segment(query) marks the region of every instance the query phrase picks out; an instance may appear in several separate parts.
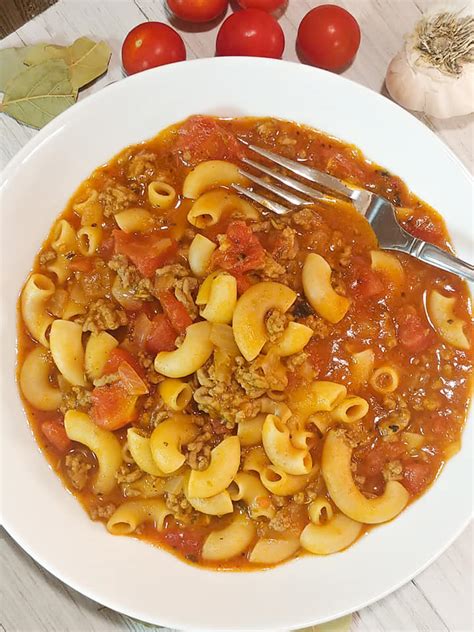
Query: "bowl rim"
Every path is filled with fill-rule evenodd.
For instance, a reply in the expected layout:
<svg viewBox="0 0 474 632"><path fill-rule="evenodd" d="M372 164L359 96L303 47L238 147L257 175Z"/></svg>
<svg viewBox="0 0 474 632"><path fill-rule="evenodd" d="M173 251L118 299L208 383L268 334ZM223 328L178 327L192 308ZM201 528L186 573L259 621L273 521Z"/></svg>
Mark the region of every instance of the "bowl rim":
<svg viewBox="0 0 474 632"><path fill-rule="evenodd" d="M229 57L225 58L210 58L190 60L156 68L125 78L127 86L132 87L134 82L142 81L144 75L150 77L172 72L185 65L191 69L195 67L212 68L216 65L232 67L250 63L263 69L268 65L280 64L293 72L296 67L298 72L305 73L314 77L323 75L339 82L344 82L352 90L358 90L381 102L387 103L408 119L416 118L382 95L350 79L318 69L282 60L258 59L250 57ZM9 162L0 174L0 194L28 158L35 152L41 150L41 145L54 134L59 133L65 123L79 114L82 110L93 107L95 102L102 98L105 92L109 95L118 94L123 88L124 81L120 80L107 85L99 91L80 101L57 117L37 133ZM55 567L54 563L30 548L27 538L11 523L1 507L0 511L3 527L27 553L47 570L66 584L92 600L100 602L116 611L139 620L143 620L139 611L115 603L109 599L104 599L85 586L78 584L70 574ZM368 599L352 604L340 611L337 616L343 616L376 602L401 587L426 568L444 552L470 523L473 511L471 506L471 515L467 515L464 520L451 529L450 534L442 546L438 548L414 570L387 589ZM425 128L450 160L454 161L458 170L462 171L464 177L471 179L469 171L449 147L429 128ZM160 625L172 627L178 626L182 630L196 630L201 629L179 620L179 616L172 620L160 616ZM335 617L329 616L312 620L306 619L285 627L294 630L302 627L331 620ZM250 627L238 628L232 627L228 630L243 629L250 630ZM472 413L472 409L467 415L467 424ZM418 125L425 127L421 121L416 119ZM220 626L220 630L228 629Z"/></svg>

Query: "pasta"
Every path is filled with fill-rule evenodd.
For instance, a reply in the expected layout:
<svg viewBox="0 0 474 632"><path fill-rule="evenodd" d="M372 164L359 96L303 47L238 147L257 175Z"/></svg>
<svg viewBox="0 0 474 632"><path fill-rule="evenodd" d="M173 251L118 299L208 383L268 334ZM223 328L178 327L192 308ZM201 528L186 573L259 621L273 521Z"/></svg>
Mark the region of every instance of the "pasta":
<svg viewBox="0 0 474 632"><path fill-rule="evenodd" d="M239 299L234 311L233 322L233 331L236 342L243 356L249 361L254 359L260 352L268 339L265 327L265 315L272 309L277 309L284 313L290 308L296 298L296 294L288 286L273 282L262 282L251 286Z"/></svg>
<svg viewBox="0 0 474 632"><path fill-rule="evenodd" d="M244 570L275 565L300 555L329 555L343 550L381 523L392 520L434 482L446 460L458 452L473 382L472 317L469 294L462 280L410 258L378 249L368 221L349 202L337 199L330 205L314 200L281 216L244 199L233 184L261 189L241 175L239 164L250 156L249 146L283 149L285 156L379 193L401 208L400 220L408 233L422 230L428 241L447 246L447 234L440 218L396 177L364 158L357 149L315 130L277 119L219 119L196 115L150 140L126 149L83 182L52 227L22 288L18 306L18 384L34 435L49 462L92 519L102 522L110 534L131 536L158 545L190 563L214 569Z"/></svg>
<svg viewBox="0 0 474 632"><path fill-rule="evenodd" d="M207 190L223 186L227 186L233 183L243 184L247 184L247 179L240 174L238 167L234 164L226 161L218 160L209 160L201 163L192 170L186 177L183 183L183 195L187 198L196 199Z"/></svg>
<svg viewBox="0 0 474 632"><path fill-rule="evenodd" d="M154 362L155 370L167 377L175 378L179 378L187 376L198 370L209 358L213 350L213 346L210 340L211 328L210 323L203 321L189 326L186 330L186 336L182 344L177 350L168 352L159 352L156 357Z"/></svg>
<svg viewBox="0 0 474 632"><path fill-rule="evenodd" d="M351 468L351 450L344 438L337 430L330 430L326 438L322 459L322 472L331 498L340 510L354 521L370 524L385 522L395 517L407 504L409 495L404 486L395 480L387 482L384 493L379 497L372 499L366 498L357 488L353 480Z"/></svg>
<svg viewBox="0 0 474 632"><path fill-rule="evenodd" d="M216 224L227 216L258 220L259 214L255 207L237 195L230 192L224 189L219 189L204 193L195 201L187 216L189 223L199 228L205 228Z"/></svg>
<svg viewBox="0 0 474 632"><path fill-rule="evenodd" d="M153 181L148 186L148 199L150 204L161 209L168 209L174 205L177 198L176 190L172 186L165 182L161 181Z"/></svg>
<svg viewBox="0 0 474 632"><path fill-rule="evenodd" d="M206 273L210 265L213 252L214 252L217 247L211 240L200 234L196 234L191 243L189 248L188 259L191 270L196 277L203 277Z"/></svg>
<svg viewBox="0 0 474 632"><path fill-rule="evenodd" d="M433 289L429 295L427 305L429 316L435 328L443 340L454 347L460 349L469 349L470 345L464 330L466 323L454 314L454 308L456 304L456 298L452 296L448 297Z"/></svg>
<svg viewBox="0 0 474 632"><path fill-rule="evenodd" d="M303 269L302 276L303 288L307 299L315 311L331 323L338 323L345 315L350 305L350 300L342 296L335 292L331 284L331 268L324 258L317 254L311 253L306 258Z"/></svg>
<svg viewBox="0 0 474 632"><path fill-rule="evenodd" d="M90 418L87 414L72 410L68 410L64 417L64 423L66 432L69 439L85 445L95 454L98 464L98 472L93 487L94 492L98 494L108 494L116 485L116 474L122 462L122 456L120 443L113 433L97 426Z"/></svg>
<svg viewBox="0 0 474 632"><path fill-rule="evenodd" d="M62 395L60 389L55 387L50 383L49 378L51 372L52 364L50 356L45 348L39 346L32 349L24 360L20 373L20 386L23 394L30 404L39 410L44 411L50 411L55 410L60 407L62 400Z"/></svg>
<svg viewBox="0 0 474 632"><path fill-rule="evenodd" d="M70 321L58 319L53 321L51 328L50 339L51 354L57 367L67 381L74 385L85 386L85 365L84 350L82 344L82 329L79 324Z"/></svg>
<svg viewBox="0 0 474 632"><path fill-rule="evenodd" d="M34 273L30 276L21 294L21 310L23 321L30 334L44 347L49 348L49 342L47 336L48 330L54 319L46 310L46 304L48 300L55 293L55 285L46 275Z"/></svg>

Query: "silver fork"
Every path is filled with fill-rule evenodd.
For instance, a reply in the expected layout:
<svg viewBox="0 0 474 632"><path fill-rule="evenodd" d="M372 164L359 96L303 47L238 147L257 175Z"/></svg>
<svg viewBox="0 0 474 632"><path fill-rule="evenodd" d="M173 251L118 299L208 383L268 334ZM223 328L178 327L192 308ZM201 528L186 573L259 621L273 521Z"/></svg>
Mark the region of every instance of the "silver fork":
<svg viewBox="0 0 474 632"><path fill-rule="evenodd" d="M330 203L338 202L330 195L331 192L352 203L358 212L365 216L375 232L381 249L393 250L405 253L421 261L474 282L474 266L462 260L434 245L411 235L399 224L394 207L388 200L372 192L362 189L353 188L335 177L254 145L246 145L249 149L279 166L330 192L326 193L316 189L287 175L247 158L243 158L242 162L291 189L306 196L306 199L290 190L283 188L244 169L239 169L240 173L255 184L283 199L293 207L311 206L314 200ZM238 192L277 214L282 215L289 213L291 209L273 200L267 198L256 191L235 183L231 186Z"/></svg>

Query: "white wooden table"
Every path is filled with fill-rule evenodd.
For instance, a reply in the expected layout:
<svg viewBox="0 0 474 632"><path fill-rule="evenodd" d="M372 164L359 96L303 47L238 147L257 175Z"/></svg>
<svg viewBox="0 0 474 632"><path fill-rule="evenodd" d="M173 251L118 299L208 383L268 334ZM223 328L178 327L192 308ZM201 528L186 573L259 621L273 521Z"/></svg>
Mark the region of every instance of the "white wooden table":
<svg viewBox="0 0 474 632"><path fill-rule="evenodd" d="M0 629L4 632L106 632L116 630L143 632L151 627L116 613L82 596L53 577L22 551L4 530L0 528ZM474 629L472 610L472 550L473 534L471 525L437 561L415 579L385 599L354 614L350 632L469 632ZM124 37L133 26L147 20L166 20L162 0L61 0L57 4L0 42L0 48L49 41L66 45L81 35L106 39L114 50L109 72L87 92L94 91L123 76L120 64L120 47ZM362 29L362 44L355 62L345 75L377 91L383 90L383 79L388 62L401 46L402 38L429 4L431 0L336 0L356 16ZM419 117L448 144L472 172L473 160L474 116L442 122L424 117ZM0 169L35 134L34 130L20 125L4 115L0 115ZM297 26L305 13L319 2L307 0L290 0L289 7L281 22L286 34L286 47L284 58L297 61L294 45ZM213 56L216 28L202 33L182 33L187 46L188 58Z"/></svg>

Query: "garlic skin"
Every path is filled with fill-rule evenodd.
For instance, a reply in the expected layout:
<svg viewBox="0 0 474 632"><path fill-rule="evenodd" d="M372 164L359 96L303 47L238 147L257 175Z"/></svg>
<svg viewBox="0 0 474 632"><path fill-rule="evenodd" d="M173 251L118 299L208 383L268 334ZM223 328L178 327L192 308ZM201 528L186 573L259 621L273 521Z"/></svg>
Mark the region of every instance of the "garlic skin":
<svg viewBox="0 0 474 632"><path fill-rule="evenodd" d="M419 111L431 116L443 119L469 114L474 111L474 63L464 63L460 74L456 75L445 72L430 64L418 48L418 36L416 30L408 39L404 47L394 58L389 65L386 76L386 86L391 97L398 103L407 109Z"/></svg>

